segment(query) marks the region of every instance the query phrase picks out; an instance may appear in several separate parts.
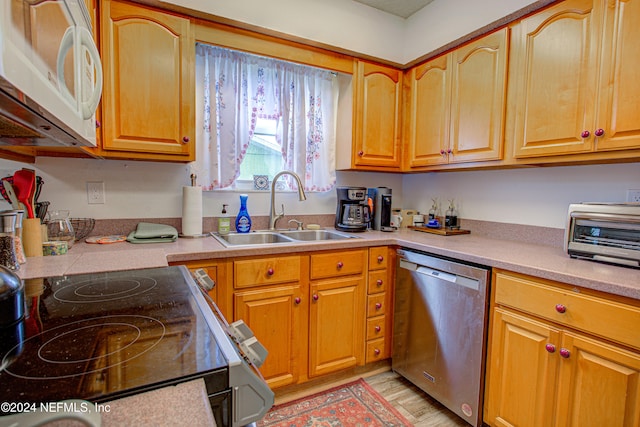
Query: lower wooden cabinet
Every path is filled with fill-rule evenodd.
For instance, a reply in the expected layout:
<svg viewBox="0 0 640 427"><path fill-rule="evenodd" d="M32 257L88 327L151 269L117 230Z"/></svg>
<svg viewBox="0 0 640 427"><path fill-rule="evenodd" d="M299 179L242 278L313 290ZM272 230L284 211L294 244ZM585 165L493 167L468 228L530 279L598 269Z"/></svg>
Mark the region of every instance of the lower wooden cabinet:
<svg viewBox="0 0 640 427"><path fill-rule="evenodd" d="M511 273L499 272L494 275L493 304L490 341L488 354L484 422L492 426L636 426L640 424L640 348L636 345L640 323L640 308L636 304L610 300L602 296L579 294L567 286ZM602 314L615 310L616 315L605 322L598 321ZM587 327L591 319L596 319L594 327Z"/></svg>

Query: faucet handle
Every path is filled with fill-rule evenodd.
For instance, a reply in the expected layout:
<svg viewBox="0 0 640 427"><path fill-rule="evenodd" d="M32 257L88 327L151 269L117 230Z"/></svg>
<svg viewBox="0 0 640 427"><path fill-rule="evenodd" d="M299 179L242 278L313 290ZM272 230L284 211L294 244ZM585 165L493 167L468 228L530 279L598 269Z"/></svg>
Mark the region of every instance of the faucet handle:
<svg viewBox="0 0 640 427"><path fill-rule="evenodd" d="M291 222L295 222L297 226L296 227L297 230L303 230L303 221L301 221L294 219L292 219L288 221L289 225Z"/></svg>
<svg viewBox="0 0 640 427"><path fill-rule="evenodd" d="M280 212L279 216L284 216L285 214L285 208L283 203L281 206L281 214Z"/></svg>

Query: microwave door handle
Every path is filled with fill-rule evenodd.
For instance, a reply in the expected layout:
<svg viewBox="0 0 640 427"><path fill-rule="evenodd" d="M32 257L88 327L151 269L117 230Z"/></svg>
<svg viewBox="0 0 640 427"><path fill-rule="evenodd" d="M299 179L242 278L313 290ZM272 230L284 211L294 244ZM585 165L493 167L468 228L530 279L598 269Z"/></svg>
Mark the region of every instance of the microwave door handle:
<svg viewBox="0 0 640 427"><path fill-rule="evenodd" d="M58 83L62 95L71 105L75 105L76 101L66 85L64 74L64 64L67 53L74 45L75 31L74 27L68 27L62 39L57 58L57 71Z"/></svg>
<svg viewBox="0 0 640 427"><path fill-rule="evenodd" d="M103 77L100 56L92 35L86 28L80 26L79 30L80 42L81 46L86 48L95 69L95 83L91 97L86 101L82 101L81 104L82 117L84 120L89 119L95 114L102 93L103 83Z"/></svg>

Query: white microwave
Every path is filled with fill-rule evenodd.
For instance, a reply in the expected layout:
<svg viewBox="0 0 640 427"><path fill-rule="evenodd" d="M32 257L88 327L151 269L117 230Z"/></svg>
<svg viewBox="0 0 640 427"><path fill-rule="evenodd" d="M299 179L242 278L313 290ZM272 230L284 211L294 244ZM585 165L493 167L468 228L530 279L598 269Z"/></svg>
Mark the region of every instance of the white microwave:
<svg viewBox="0 0 640 427"><path fill-rule="evenodd" d="M99 54L91 31L91 19L83 0L1 0L0 5L0 145L51 146L96 146L96 125L95 114L102 91L102 69Z"/></svg>

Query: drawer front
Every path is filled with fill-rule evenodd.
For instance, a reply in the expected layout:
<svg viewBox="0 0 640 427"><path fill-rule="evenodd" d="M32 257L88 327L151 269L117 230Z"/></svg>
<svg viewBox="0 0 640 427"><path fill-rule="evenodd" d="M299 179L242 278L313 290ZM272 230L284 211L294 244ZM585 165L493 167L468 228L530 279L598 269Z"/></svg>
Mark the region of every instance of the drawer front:
<svg viewBox="0 0 640 427"><path fill-rule="evenodd" d="M257 259L251 259L234 261L234 288L241 288L290 282L297 281L300 279L301 263L300 256L289 256L285 257L277 257Z"/></svg>
<svg viewBox="0 0 640 427"><path fill-rule="evenodd" d="M369 249L369 270L374 270L383 269L387 268L388 260L388 250L386 246L382 247L374 247Z"/></svg>
<svg viewBox="0 0 640 427"><path fill-rule="evenodd" d="M368 294L372 294L387 291L387 275L388 271L385 269L371 272L368 275Z"/></svg>
<svg viewBox="0 0 640 427"><path fill-rule="evenodd" d="M525 278L497 272L495 298L497 304L511 307L558 323L562 325L600 336L607 339L640 348L640 336L639 332L640 318L640 307L630 305L596 296L577 293L575 291Z"/></svg>
<svg viewBox="0 0 640 427"><path fill-rule="evenodd" d="M374 339L382 338L385 336L386 330L385 326L386 322L386 317L383 315L367 319L366 334L366 340L368 341Z"/></svg>
<svg viewBox="0 0 640 427"><path fill-rule="evenodd" d="M367 318L378 316L385 314L386 310L386 293L381 293L367 296Z"/></svg>
<svg viewBox="0 0 640 427"><path fill-rule="evenodd" d="M381 360L387 357L386 353L385 342L384 338L380 338L367 342L366 348L366 352L365 363L375 362L376 361Z"/></svg>
<svg viewBox="0 0 640 427"><path fill-rule="evenodd" d="M364 270L366 259L366 250L361 249L359 250L354 250L315 254L311 255L310 276L312 280L334 277L339 277L347 275L361 274Z"/></svg>

